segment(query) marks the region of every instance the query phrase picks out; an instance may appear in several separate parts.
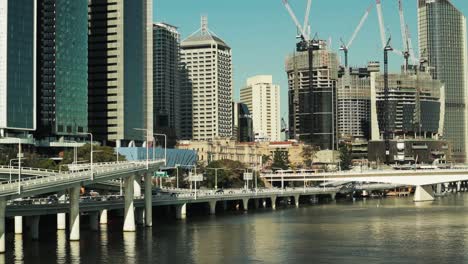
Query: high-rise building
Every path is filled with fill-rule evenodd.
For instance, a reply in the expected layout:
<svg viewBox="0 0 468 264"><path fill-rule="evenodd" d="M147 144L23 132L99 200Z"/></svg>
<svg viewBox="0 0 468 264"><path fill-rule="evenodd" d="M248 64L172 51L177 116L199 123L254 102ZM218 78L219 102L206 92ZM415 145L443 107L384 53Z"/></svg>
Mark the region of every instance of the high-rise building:
<svg viewBox="0 0 468 264"><path fill-rule="evenodd" d="M153 121L154 131L167 134L170 141L175 142L176 138L180 137L180 84L180 35L176 27L170 25L165 23L157 23L153 25L153 57L154 55L153 64Z"/></svg>
<svg viewBox="0 0 468 264"><path fill-rule="evenodd" d="M454 159L458 161L466 161L468 149L467 124L468 112L467 97L468 88L467 77L468 71L466 17L448 0L419 0L418 5L418 19L419 47L422 57L427 58L429 66L431 70L431 75L445 84L446 95L445 98L445 114L444 137L453 144Z"/></svg>
<svg viewBox="0 0 468 264"><path fill-rule="evenodd" d="M187 71L192 89L192 135L194 140L208 140L216 138L230 138L232 135L232 112L233 90L231 49L227 44L208 29L207 17L202 17L201 29L191 35L181 43L181 60L185 71ZM186 88L190 86L185 85Z"/></svg>
<svg viewBox="0 0 468 264"><path fill-rule="evenodd" d="M37 104L38 108L37 121L38 126L37 137L51 139L72 136L88 131L88 92L87 84L88 62L87 58L88 36L88 0L38 0L37 25L38 32L37 36L38 54L37 62L38 90Z"/></svg>
<svg viewBox="0 0 468 264"><path fill-rule="evenodd" d="M88 84L89 98L89 128L97 140L114 142L118 145L123 142L146 139L146 132L134 129L139 128L148 129L148 135L152 137L153 125L153 33L152 12L152 0L137 1L131 0L89 0L89 80Z"/></svg>
<svg viewBox="0 0 468 264"><path fill-rule="evenodd" d="M233 118L232 122L233 126L233 138L239 142L251 142L255 141L255 138L253 128L253 123L252 116L247 105L242 103L233 102Z"/></svg>
<svg viewBox="0 0 468 264"><path fill-rule="evenodd" d="M271 75L259 75L247 79L246 87L242 88L240 94L240 98L241 102L247 105L251 113L253 122L253 128L256 141L281 141L280 112L280 86L273 84L272 77Z"/></svg>
<svg viewBox="0 0 468 264"><path fill-rule="evenodd" d="M15 0L2 0L0 3L0 137L14 136L16 134L24 134L24 132L33 131L36 129L36 43L36 0L30 0L21 1Z"/></svg>
<svg viewBox="0 0 468 264"><path fill-rule="evenodd" d="M308 52L298 52L290 56L286 60L286 72L288 77L289 95L289 128L290 138L300 140L318 146L323 150L328 149L335 149L336 139L336 85L338 78L338 57L336 53L329 50L325 41L318 41L316 49L313 50L312 88L309 81L309 59Z"/></svg>

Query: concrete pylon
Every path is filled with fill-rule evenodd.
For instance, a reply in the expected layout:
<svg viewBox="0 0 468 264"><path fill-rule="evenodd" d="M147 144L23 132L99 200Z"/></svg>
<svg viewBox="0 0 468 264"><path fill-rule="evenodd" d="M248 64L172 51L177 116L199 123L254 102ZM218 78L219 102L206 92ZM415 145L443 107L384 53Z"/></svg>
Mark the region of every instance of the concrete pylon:
<svg viewBox="0 0 468 264"><path fill-rule="evenodd" d="M100 212L100 218L99 223L102 225L104 225L108 223L108 211L109 210L105 209L101 211Z"/></svg>
<svg viewBox="0 0 468 264"><path fill-rule="evenodd" d="M249 198L245 198L242 200L243 204L243 209L244 211L248 211L248 206Z"/></svg>
<svg viewBox="0 0 468 264"><path fill-rule="evenodd" d="M65 230L66 228L66 214L64 213L58 213L57 216L57 230Z"/></svg>
<svg viewBox="0 0 468 264"><path fill-rule="evenodd" d="M6 232L5 227L5 220L6 206L6 202L7 204L6 198L2 197L1 199L0 197L0 253L5 253L5 236Z"/></svg>
<svg viewBox="0 0 468 264"><path fill-rule="evenodd" d="M145 187L145 193L144 197L145 201L145 226L150 228L153 224L152 217L153 212L152 211L153 207L152 200L152 179L151 175L148 171L145 175L145 183L144 181Z"/></svg>
<svg viewBox="0 0 468 264"><path fill-rule="evenodd" d="M144 225L145 221L144 222L144 217L145 213L143 208L135 208L135 220L137 225Z"/></svg>
<svg viewBox="0 0 468 264"><path fill-rule="evenodd" d="M100 216L100 212L90 212L89 215L90 229L93 231L98 231L99 229Z"/></svg>
<svg viewBox="0 0 468 264"><path fill-rule="evenodd" d="M124 183L124 197L125 203L124 216L124 220L123 231L126 232L135 232L136 230L135 222L134 201L134 187L135 177L136 176L132 175L125 178Z"/></svg>
<svg viewBox="0 0 468 264"><path fill-rule="evenodd" d="M70 196L70 211L69 215L70 231L70 241L78 241L80 238L80 221L79 202L80 190L80 186L76 186L78 187L74 187L69 190Z"/></svg>
<svg viewBox="0 0 468 264"><path fill-rule="evenodd" d="M186 219L186 204L184 203L185 204L177 205L176 206L176 219L180 220L185 219Z"/></svg>
<svg viewBox="0 0 468 264"><path fill-rule="evenodd" d="M271 203L271 208L274 210L276 210L276 202L277 198L276 196L272 196L270 197Z"/></svg>
<svg viewBox="0 0 468 264"><path fill-rule="evenodd" d="M14 219L14 233L17 234L22 234L23 232L23 217L21 216L15 216Z"/></svg>
<svg viewBox="0 0 468 264"><path fill-rule="evenodd" d="M33 240L38 240L39 238L39 228L40 216L31 216L30 219L29 223L30 227L30 231L31 237Z"/></svg>
<svg viewBox="0 0 468 264"><path fill-rule="evenodd" d="M140 175L138 174L137 173L134 177L134 197L139 198L140 198L142 194L141 189L141 184Z"/></svg>
<svg viewBox="0 0 468 264"><path fill-rule="evenodd" d="M210 201L209 204L210 209L210 213L211 215L215 215L216 213L216 209L217 201Z"/></svg>
<svg viewBox="0 0 468 264"><path fill-rule="evenodd" d="M299 203L300 195L295 195L294 198L294 200L296 208L299 208Z"/></svg>
<svg viewBox="0 0 468 264"><path fill-rule="evenodd" d="M461 190L461 181L460 181L456 183L457 192L460 192Z"/></svg>
<svg viewBox="0 0 468 264"><path fill-rule="evenodd" d="M413 200L414 202L433 201L434 199L433 194L433 190L431 185L428 185L424 186L417 186L416 189Z"/></svg>

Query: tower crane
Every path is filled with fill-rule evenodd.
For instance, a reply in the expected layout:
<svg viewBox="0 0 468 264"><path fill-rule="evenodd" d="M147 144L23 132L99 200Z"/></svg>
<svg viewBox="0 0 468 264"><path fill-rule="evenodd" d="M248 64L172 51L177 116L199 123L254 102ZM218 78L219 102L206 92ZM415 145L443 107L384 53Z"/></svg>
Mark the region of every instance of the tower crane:
<svg viewBox="0 0 468 264"><path fill-rule="evenodd" d="M384 48L387 47L387 39L385 31L385 26L383 14L382 9L381 0L376 0L376 6L379 23L380 36L381 38L382 49L386 49ZM396 49L392 48L392 50L391 51L401 56L402 52Z"/></svg>
<svg viewBox="0 0 468 264"><path fill-rule="evenodd" d="M365 13L361 19L357 27L353 33L353 34L347 44L344 43L342 39L340 39L340 40L342 44L340 48L344 53L345 57L345 68L348 68L348 53L349 49L353 43L353 42L362 28L362 27L367 19L370 12L373 6L372 3L367 9Z"/></svg>
<svg viewBox="0 0 468 264"><path fill-rule="evenodd" d="M388 68L388 52L393 50L390 44L391 42L391 38L390 36L383 49L384 53L384 104L383 127L383 137L385 144L385 148L386 164L390 164L390 145L389 114L390 114L389 109L389 91Z"/></svg>
<svg viewBox="0 0 468 264"><path fill-rule="evenodd" d="M408 25L406 24L404 14L402 0L398 0L399 9L400 25L401 32L402 36L403 48L402 54L405 60L405 64L404 67L405 73L408 69L409 63L409 59L411 59L412 63L413 64L417 64L417 59L415 59L414 52L412 45L412 41L410 35Z"/></svg>

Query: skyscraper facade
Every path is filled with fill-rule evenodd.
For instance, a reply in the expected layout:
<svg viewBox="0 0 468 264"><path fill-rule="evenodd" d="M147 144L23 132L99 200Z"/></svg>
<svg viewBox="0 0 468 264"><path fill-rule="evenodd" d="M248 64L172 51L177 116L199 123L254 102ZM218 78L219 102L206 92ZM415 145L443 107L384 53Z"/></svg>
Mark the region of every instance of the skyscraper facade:
<svg viewBox="0 0 468 264"><path fill-rule="evenodd" d="M131 0L89 0L89 79L88 83L89 99L89 127L97 139L105 142L109 141L118 143L145 139L147 134L134 128L148 128L148 133L152 138L153 124L153 53L152 0L137 1Z"/></svg>
<svg viewBox="0 0 468 264"><path fill-rule="evenodd" d="M466 19L464 15L448 0L419 0L418 5L418 17L419 49L422 57L427 59L431 74L436 79L442 81L445 85L445 114L444 137L453 145L454 159L457 161L466 161L468 148L467 127L467 113L468 109L467 100L468 85L467 80L468 69Z"/></svg>
<svg viewBox="0 0 468 264"><path fill-rule="evenodd" d="M251 113L253 122L253 128L256 141L281 141L280 114L280 87L273 84L272 77L271 75L262 75L260 76L255 76L247 79L246 87L242 88L240 94L241 102L247 105Z"/></svg>
<svg viewBox="0 0 468 264"><path fill-rule="evenodd" d="M325 41L319 41L317 49L313 51L313 65L312 76L309 76L309 59L308 52L298 52L290 56L286 60L286 71L288 78L289 93L288 97L289 113L289 132L291 138L304 141L317 146L324 150L327 149L334 149L336 142L336 88L338 77L338 58L337 54L329 50ZM310 87L310 78L312 78L312 87Z"/></svg>
<svg viewBox="0 0 468 264"><path fill-rule="evenodd" d="M36 129L36 57L37 50L36 41L36 10L37 8L35 0L2 0L0 3L0 137L13 135L18 132L33 131Z"/></svg>
<svg viewBox="0 0 468 264"><path fill-rule="evenodd" d="M216 138L230 138L232 135L232 110L233 92L231 48L227 44L208 29L207 17L203 17L201 29L190 36L181 43L181 59L184 69L187 71L192 89L192 135L194 140L208 140Z"/></svg>
<svg viewBox="0 0 468 264"><path fill-rule="evenodd" d="M88 36L88 0L37 0L38 16L37 20L38 32L37 36L38 56L37 60L38 92L38 112L37 116L38 122L37 137L42 138L73 136L88 130L88 116L87 104L88 98L87 83L88 63L87 58Z"/></svg>
<svg viewBox="0 0 468 264"><path fill-rule="evenodd" d="M180 82L180 35L176 27L170 25L165 23L157 23L153 25L153 54L154 58L153 63L153 110L153 119L154 131L167 134L173 140L180 137L180 99L181 95Z"/></svg>

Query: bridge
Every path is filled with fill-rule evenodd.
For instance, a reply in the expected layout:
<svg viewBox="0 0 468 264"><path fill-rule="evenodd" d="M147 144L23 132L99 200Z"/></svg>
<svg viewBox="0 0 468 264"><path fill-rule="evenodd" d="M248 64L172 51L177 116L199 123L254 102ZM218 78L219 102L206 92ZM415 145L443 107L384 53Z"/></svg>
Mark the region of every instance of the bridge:
<svg viewBox="0 0 468 264"><path fill-rule="evenodd" d="M336 172L320 173L280 171L276 173L267 173L261 174L261 177L270 182L281 182L281 186L284 187L284 182L304 182L305 185L310 182L353 182L374 183L391 184L401 186L416 186L414 198L414 202L430 201L434 200L432 185L456 182L459 187L463 181L468 181L468 168L464 167L452 169L414 170L369 170L360 172L352 171L340 171Z"/></svg>

